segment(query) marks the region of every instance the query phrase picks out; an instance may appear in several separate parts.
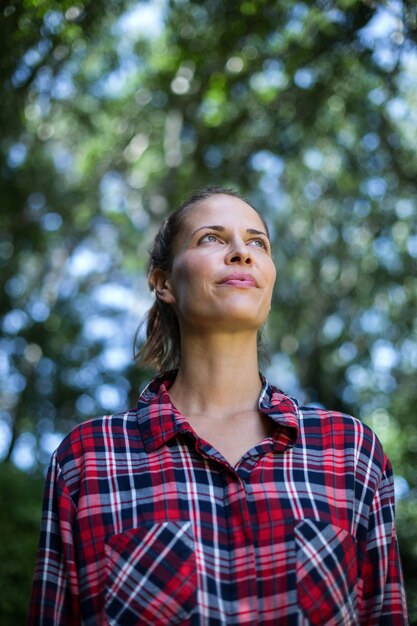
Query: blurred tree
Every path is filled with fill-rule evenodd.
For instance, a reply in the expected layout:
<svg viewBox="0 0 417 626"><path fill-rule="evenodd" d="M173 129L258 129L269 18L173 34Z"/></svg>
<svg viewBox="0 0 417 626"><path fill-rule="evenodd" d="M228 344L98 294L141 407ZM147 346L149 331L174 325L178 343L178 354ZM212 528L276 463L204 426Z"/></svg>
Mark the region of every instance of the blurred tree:
<svg viewBox="0 0 417 626"><path fill-rule="evenodd" d="M416 10L413 2L368 3L357 0L318 0L314 3L253 1L87 2L81 3L28 0L4 5L0 26L3 45L0 61L4 100L0 113L1 134L0 190L2 234L0 255L6 286L1 306L3 338L0 371L4 388L4 403L0 419L3 458L33 471L44 464L57 441L76 421L101 411L117 410L134 401L138 386L151 374L132 368L130 346L135 326L149 303L143 274L146 247L159 220L193 189L212 182L237 187L263 211L271 226L278 276L269 330L272 358L268 374L275 382L301 398L358 415L375 428L395 466L399 499L398 520L409 590L417 588L416 496L417 476L413 461L417 445L417 425L410 409L416 401L417 333L416 321L417 187L417 100ZM416 594L409 593L412 618L417 624Z"/></svg>
<svg viewBox="0 0 417 626"><path fill-rule="evenodd" d="M1 469L0 476L0 491L3 505L0 517L0 531L2 539L0 543L0 584L3 591L0 597L0 619L2 625L9 626L26 623L29 593L35 555L39 534L39 506L42 498L43 480L29 480L28 476L9 464L4 464Z"/></svg>

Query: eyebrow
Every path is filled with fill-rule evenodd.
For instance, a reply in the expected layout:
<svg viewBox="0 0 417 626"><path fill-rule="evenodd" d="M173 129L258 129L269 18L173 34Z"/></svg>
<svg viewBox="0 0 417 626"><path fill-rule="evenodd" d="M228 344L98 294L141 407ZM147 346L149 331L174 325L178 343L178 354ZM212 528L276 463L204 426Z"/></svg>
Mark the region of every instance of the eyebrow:
<svg viewBox="0 0 417 626"><path fill-rule="evenodd" d="M197 228L192 234L193 237L198 231L205 229L214 230L214 231L223 232L227 229L226 228L220 225L208 225ZM261 235L265 237L269 240L267 233L251 228L249 228L245 230L248 234Z"/></svg>

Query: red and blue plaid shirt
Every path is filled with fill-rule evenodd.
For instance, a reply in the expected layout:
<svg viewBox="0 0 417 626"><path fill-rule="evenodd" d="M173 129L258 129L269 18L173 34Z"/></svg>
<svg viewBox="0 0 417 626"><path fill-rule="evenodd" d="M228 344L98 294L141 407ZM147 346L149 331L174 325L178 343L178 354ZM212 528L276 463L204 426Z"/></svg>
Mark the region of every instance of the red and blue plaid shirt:
<svg viewBox="0 0 417 626"><path fill-rule="evenodd" d="M350 416L315 408L299 408L296 402L264 381L258 409L276 423L273 434L248 451L233 468L216 449L196 435L184 416L175 409L167 392L175 375L167 374L154 380L140 396L136 411L93 419L78 426L66 437L54 455L47 479L40 544L35 571L29 624L46 626L89 625L277 626L407 625L406 606L395 530L392 470L377 438L367 426Z"/></svg>

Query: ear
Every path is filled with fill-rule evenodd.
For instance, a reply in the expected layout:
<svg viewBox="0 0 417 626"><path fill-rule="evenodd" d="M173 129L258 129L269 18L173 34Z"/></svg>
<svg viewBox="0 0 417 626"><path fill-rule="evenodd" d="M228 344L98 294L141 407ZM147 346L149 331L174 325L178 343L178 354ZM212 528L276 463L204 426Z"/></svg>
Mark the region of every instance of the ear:
<svg viewBox="0 0 417 626"><path fill-rule="evenodd" d="M149 282L152 286L158 299L165 303L170 304L175 304L175 298L172 289L170 279L162 270L156 267L149 278Z"/></svg>

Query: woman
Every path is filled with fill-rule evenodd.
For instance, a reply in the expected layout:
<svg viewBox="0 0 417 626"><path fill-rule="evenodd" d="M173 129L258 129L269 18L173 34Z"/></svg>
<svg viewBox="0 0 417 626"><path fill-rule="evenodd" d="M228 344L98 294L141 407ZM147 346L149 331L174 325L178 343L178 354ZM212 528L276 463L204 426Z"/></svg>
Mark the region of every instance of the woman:
<svg viewBox="0 0 417 626"><path fill-rule="evenodd" d="M361 421L338 413L299 406L258 374L257 337L270 308L275 272L266 224L257 212L235 192L212 187L193 196L164 222L151 249L149 282L157 298L148 316L147 341L141 352L142 359L164 370L173 365L179 368L156 377L142 394L136 410L83 423L69 434L54 455L48 476L41 537L33 588L30 624L68 624L227 625L402 625L408 623L394 522L391 466L374 434Z"/></svg>

